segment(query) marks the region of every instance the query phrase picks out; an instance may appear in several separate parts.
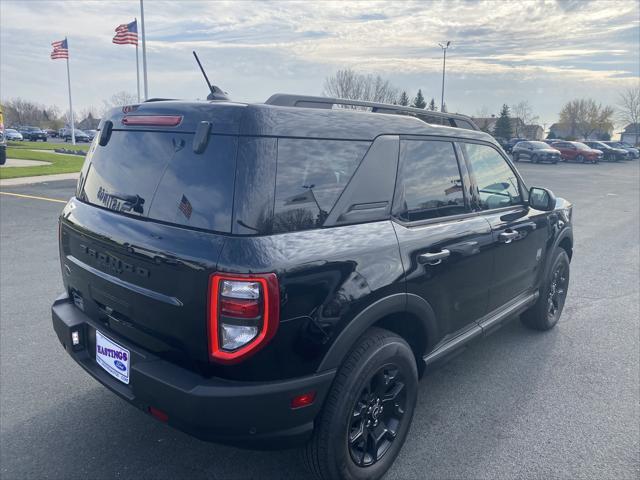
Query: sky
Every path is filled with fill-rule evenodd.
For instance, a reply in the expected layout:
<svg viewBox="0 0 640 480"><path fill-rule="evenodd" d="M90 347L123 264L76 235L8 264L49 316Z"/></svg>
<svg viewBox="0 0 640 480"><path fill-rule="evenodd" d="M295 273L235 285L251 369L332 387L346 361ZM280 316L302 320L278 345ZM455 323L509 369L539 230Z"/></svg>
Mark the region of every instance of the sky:
<svg viewBox="0 0 640 480"><path fill-rule="evenodd" d="M322 94L324 79L342 67L383 76L413 97L420 87L425 97L440 102L443 54L437 43L448 40L445 101L449 110L471 115L485 112L498 114L501 105L527 100L546 127L556 120L563 102L584 96L615 107L620 91L640 84L640 4L637 0L493 1L454 0L442 1L304 1L144 1L150 97L204 99L208 91L190 51L196 49L213 83L226 90L234 101L263 102L273 93ZM87 1L1 0L0 5L0 99L20 97L46 105L57 104L63 112L68 106L65 60L50 61L51 42L68 37L74 111L93 106L101 112L104 100L120 90L136 93L135 47L111 44L115 26L140 17L139 1Z"/></svg>

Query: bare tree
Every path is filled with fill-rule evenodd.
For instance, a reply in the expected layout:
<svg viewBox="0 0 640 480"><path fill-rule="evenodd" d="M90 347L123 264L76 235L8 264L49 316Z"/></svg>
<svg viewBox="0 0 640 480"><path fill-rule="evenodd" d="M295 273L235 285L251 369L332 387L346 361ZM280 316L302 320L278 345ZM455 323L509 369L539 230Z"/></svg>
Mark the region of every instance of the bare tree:
<svg viewBox="0 0 640 480"><path fill-rule="evenodd" d="M640 88L636 87L634 88L630 88L620 93L618 106L619 106L618 116L621 123L628 124L634 129L635 137L634 145L637 145L640 141Z"/></svg>
<svg viewBox="0 0 640 480"><path fill-rule="evenodd" d="M127 105L138 104L137 95L125 91L121 91L114 94L107 100L103 100L104 107L103 108L103 115L113 108Z"/></svg>
<svg viewBox="0 0 640 480"><path fill-rule="evenodd" d="M399 89L394 86L387 80L378 75L374 76L370 74L362 74L350 69L342 69L326 79L324 84L323 95L345 99L367 101L385 103L397 103L399 99Z"/></svg>
<svg viewBox="0 0 640 480"><path fill-rule="evenodd" d="M613 118L615 111L611 106L603 106L591 99L575 99L564 105L560 113L560 122L566 124L570 129L570 134L574 139L578 133L584 139L588 139L595 131L610 132L613 128Z"/></svg>
<svg viewBox="0 0 640 480"><path fill-rule="evenodd" d="M531 106L528 101L525 100L511 106L511 111L513 116L515 129L515 136L519 138L520 134L519 129L525 125L529 125L537 121L539 117L533 114L533 110Z"/></svg>
<svg viewBox="0 0 640 480"><path fill-rule="evenodd" d="M14 98L3 102L4 108L5 123L12 126L25 125L30 125L42 127L48 127L57 119L59 110L54 106L47 107L43 105L20 98Z"/></svg>

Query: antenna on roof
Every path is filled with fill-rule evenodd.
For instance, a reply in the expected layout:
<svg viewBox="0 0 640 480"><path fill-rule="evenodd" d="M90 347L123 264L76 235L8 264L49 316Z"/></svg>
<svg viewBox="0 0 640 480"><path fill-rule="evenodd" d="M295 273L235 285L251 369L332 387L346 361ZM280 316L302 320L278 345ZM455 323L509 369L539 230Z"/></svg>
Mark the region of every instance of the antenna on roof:
<svg viewBox="0 0 640 480"><path fill-rule="evenodd" d="M205 71L195 51L192 52L201 71L204 77L208 87L211 93L207 96L207 100L229 100L225 92L218 87L211 84Z"/></svg>

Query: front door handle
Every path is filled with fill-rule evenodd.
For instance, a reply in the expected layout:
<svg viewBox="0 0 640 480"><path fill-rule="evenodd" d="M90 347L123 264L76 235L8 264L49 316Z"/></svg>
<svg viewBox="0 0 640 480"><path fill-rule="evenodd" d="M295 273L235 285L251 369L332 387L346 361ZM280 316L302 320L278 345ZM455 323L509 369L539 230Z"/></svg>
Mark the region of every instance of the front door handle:
<svg viewBox="0 0 640 480"><path fill-rule="evenodd" d="M507 244L510 243L519 236L519 232L517 231L506 231L499 234L499 238L500 242Z"/></svg>
<svg viewBox="0 0 640 480"><path fill-rule="evenodd" d="M418 256L419 263L424 264L433 265L437 265L441 263L443 259L445 259L450 256L450 251L446 249L442 249L441 251L433 253L425 253Z"/></svg>

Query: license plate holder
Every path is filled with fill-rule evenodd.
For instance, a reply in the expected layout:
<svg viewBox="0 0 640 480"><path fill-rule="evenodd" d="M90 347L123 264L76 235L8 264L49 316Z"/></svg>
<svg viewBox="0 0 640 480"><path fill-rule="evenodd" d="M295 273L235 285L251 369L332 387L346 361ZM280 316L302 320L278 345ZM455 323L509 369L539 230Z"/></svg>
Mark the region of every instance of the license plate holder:
<svg viewBox="0 0 640 480"><path fill-rule="evenodd" d="M116 343L96 329L96 363L108 373L123 383L128 385L130 378L130 354L129 350Z"/></svg>

